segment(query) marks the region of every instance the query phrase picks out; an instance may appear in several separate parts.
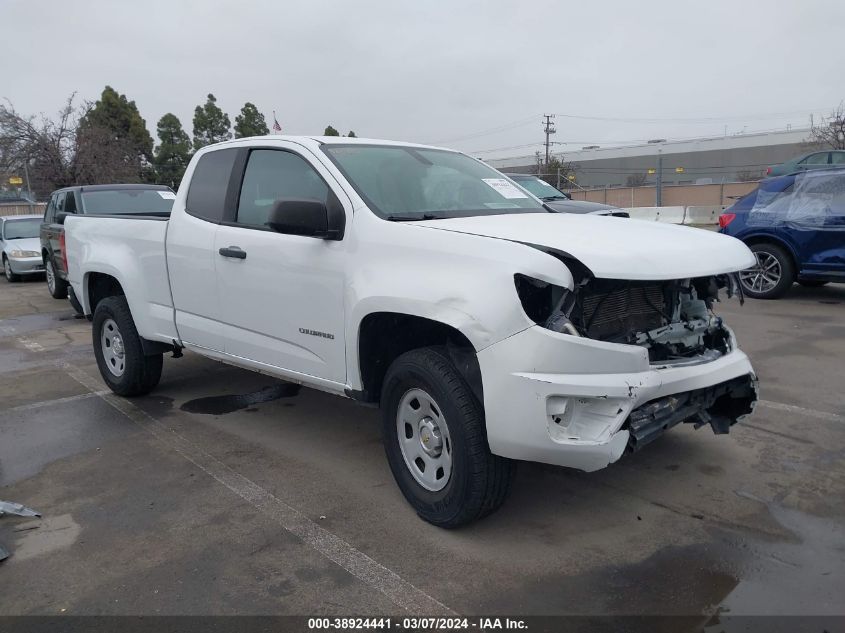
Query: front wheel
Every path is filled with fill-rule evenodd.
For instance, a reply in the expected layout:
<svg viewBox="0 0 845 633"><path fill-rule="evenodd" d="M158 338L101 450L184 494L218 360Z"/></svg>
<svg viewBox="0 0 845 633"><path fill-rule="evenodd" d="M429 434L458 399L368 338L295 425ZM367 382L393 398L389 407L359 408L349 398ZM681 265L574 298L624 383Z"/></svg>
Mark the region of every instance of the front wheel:
<svg viewBox="0 0 845 633"><path fill-rule="evenodd" d="M45 271L48 290L53 298L58 299L66 299L68 295L68 282L60 278L56 271L51 257L48 255L45 262Z"/></svg>
<svg viewBox="0 0 845 633"><path fill-rule="evenodd" d="M764 243L759 243L748 246L757 259L757 265L740 272L740 279L743 289L748 296L759 299L778 299L785 295L796 279L795 267L791 257L783 248L774 244Z"/></svg>
<svg viewBox="0 0 845 633"><path fill-rule="evenodd" d="M125 298L121 295L104 299L98 303L94 313L92 327L94 352L102 378L113 392L122 396L137 396L149 393L159 382L162 370L163 354L145 355L142 344Z"/></svg>
<svg viewBox="0 0 845 633"><path fill-rule="evenodd" d="M507 496L514 470L514 462L491 454L487 440L483 408L447 356L437 348L424 348L405 353L393 362L385 377L381 399L385 448L390 468L402 493L421 518L435 525L446 528L458 527L486 516L501 506Z"/></svg>
<svg viewBox="0 0 845 633"><path fill-rule="evenodd" d="M16 274L12 271L10 262L7 257L3 257L3 261L4 275L8 283L16 282L20 280L20 276Z"/></svg>

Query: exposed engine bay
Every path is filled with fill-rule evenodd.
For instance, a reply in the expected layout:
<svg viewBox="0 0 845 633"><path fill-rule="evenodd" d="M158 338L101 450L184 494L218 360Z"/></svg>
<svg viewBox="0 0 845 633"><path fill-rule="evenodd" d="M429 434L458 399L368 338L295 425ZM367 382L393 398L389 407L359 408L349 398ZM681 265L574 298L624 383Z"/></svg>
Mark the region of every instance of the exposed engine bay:
<svg viewBox="0 0 845 633"><path fill-rule="evenodd" d="M650 364L666 366L709 362L731 351L731 334L713 311L713 304L719 301L720 291L724 290L728 297L737 296L744 301L737 273L733 273L690 279L649 281L636 281L595 278L568 261L576 280L574 291L521 275L514 276L517 290L527 315L538 324L552 331L609 342L642 346L648 349Z"/></svg>

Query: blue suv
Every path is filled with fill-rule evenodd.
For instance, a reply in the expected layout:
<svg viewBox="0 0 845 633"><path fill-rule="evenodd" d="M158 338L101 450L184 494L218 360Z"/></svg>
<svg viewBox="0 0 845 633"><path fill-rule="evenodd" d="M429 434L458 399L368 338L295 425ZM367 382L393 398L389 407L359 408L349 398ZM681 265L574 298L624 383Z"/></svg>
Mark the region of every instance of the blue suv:
<svg viewBox="0 0 845 633"><path fill-rule="evenodd" d="M845 169L825 169L774 177L761 181L757 189L739 200L719 217L720 232L741 239L756 254L757 266L739 273L743 289L748 296L761 299L774 299L782 297L796 281L801 285L815 287L831 282L845 283Z"/></svg>

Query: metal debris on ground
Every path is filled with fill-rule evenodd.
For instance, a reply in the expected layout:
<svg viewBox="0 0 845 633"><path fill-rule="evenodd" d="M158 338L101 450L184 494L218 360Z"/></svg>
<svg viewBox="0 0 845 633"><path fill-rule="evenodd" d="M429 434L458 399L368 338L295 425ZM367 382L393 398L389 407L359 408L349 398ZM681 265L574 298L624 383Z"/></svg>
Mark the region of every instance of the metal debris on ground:
<svg viewBox="0 0 845 633"><path fill-rule="evenodd" d="M15 515L25 517L41 517L41 514L33 510L18 503L4 501L0 501L0 516L7 514Z"/></svg>

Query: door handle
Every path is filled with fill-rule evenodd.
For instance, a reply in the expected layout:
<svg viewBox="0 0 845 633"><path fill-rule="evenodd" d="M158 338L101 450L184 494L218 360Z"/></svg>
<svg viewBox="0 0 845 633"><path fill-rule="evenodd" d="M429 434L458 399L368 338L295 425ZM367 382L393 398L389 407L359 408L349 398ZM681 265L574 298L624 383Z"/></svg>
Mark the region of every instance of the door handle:
<svg viewBox="0 0 845 633"><path fill-rule="evenodd" d="M240 259L246 259L247 253L239 247L235 246L228 247L224 247L219 249L219 254L224 257Z"/></svg>

